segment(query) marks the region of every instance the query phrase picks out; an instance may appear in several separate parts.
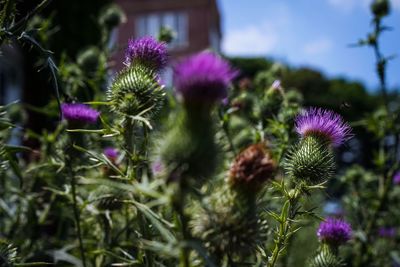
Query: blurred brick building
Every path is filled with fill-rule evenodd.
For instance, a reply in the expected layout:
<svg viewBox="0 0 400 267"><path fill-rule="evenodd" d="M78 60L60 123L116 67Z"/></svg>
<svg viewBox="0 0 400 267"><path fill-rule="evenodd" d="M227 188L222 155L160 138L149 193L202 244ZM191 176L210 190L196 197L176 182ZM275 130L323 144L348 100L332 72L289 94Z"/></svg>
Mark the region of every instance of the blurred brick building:
<svg viewBox="0 0 400 267"><path fill-rule="evenodd" d="M129 38L136 38L149 35L153 36L157 36L161 27L166 27L172 30L175 34L175 38L169 46L172 61L180 57L209 48L219 52L221 39L222 35L221 30L221 20L217 0L114 0L125 12L127 19L113 34L113 42L119 47L114 58L117 65L116 70L121 68L124 55L124 49Z"/></svg>

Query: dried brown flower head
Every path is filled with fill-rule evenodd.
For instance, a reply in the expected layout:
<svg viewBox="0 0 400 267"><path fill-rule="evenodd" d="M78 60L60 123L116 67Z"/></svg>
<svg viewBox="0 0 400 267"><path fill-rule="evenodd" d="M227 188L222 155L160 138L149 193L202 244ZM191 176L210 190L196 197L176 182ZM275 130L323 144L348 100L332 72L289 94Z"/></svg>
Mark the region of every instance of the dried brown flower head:
<svg viewBox="0 0 400 267"><path fill-rule="evenodd" d="M234 161L230 169L229 180L233 186L239 185L244 185L247 187L255 188L265 182L274 178L277 167L276 163L272 157L270 151L262 144L255 144L248 147L239 154Z"/></svg>

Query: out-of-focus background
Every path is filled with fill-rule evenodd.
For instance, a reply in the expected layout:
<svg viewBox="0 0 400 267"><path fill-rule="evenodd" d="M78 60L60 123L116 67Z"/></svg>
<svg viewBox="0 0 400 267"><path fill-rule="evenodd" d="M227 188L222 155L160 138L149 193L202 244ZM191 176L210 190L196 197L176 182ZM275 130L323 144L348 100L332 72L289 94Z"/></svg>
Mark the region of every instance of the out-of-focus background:
<svg viewBox="0 0 400 267"><path fill-rule="evenodd" d="M156 36L162 27L168 27L176 34L170 48L173 59L204 49L210 48L232 57L261 57L298 67L308 67L319 71L330 78L341 77L359 81L370 91L374 91L378 85L373 64L374 59L367 48L351 49L351 44L355 44L368 30L368 24L370 20L369 7L371 1L367 0L275 0L269 1L255 0L250 3L244 0L231 1L226 0L114 0L126 14L126 20L118 27L113 30L110 45L116 47L115 60L115 70L121 69L123 58L123 51L128 39L148 35ZM90 44L90 39L95 36L97 29L91 28L94 16L104 6L112 1L102 0L92 4L83 4L78 1L58 1L65 4L54 3L50 6L55 10L48 11L54 20L62 23L51 33L58 36L58 41L66 46L55 51L65 50L69 53L76 53L78 48ZM23 85L23 73L18 68L21 57L14 51L7 51L7 57L0 60L0 97L2 103L11 101L20 94L19 90ZM383 50L395 56L400 46L399 30L395 26L400 24L400 0L392 0L392 13L387 20L387 25L393 27L383 42ZM393 61L388 71L388 82L391 87L400 87L400 76L396 72L400 67L400 61ZM27 12L37 1L23 1L19 5ZM73 38L85 36L82 41Z"/></svg>
<svg viewBox="0 0 400 267"><path fill-rule="evenodd" d="M374 67L374 56L368 47L354 47L361 39L365 39L370 26L369 0L273 0L269 1L221 0L74 0L70 1L53 1L40 14L41 20L31 22L31 28L40 29L37 38L50 50L57 64L79 61L86 50L109 49L111 57L104 62L99 59L98 64L106 64L109 79L123 67L124 52L128 39L147 35L158 36L161 29L169 29L173 37L169 47L171 65L184 56L206 49L212 49L229 58L235 67L241 70L239 82L251 81L257 74L273 66L282 71L278 74L286 90L298 90L303 94L305 106L320 106L337 111L350 121L356 121L374 108L381 99L377 89L378 83ZM3 45L2 50L3 55L0 59L0 103L4 104L19 99L29 107L45 107L53 94L47 72L37 75L43 62L37 62L37 52L27 47ZM368 166L372 157L368 148L372 142L367 132L356 128L356 136L339 155L344 164L357 162ZM392 0L392 12L386 21L388 29L383 39L382 49L385 55L394 55L399 52L400 0ZM400 60L389 61L387 74L389 93L395 95L400 85ZM27 127L38 133L50 125L48 118L34 108L28 111ZM107 12L110 26L105 48L97 48L103 37L104 25L100 27L102 14ZM17 3L19 12L17 17L24 17L39 1L22 1ZM79 69L69 68L60 70L60 77L70 80L79 74ZM124 14L121 21L113 22L119 18L113 10L105 12L110 4L117 4ZM168 68L163 75L164 82L169 86L172 82L172 68ZM76 86L80 86L78 77Z"/></svg>

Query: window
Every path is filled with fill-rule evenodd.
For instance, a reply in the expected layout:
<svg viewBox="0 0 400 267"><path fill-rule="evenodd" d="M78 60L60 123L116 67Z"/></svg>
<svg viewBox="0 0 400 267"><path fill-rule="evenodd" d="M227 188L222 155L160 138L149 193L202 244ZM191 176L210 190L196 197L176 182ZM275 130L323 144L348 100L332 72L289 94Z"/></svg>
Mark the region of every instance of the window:
<svg viewBox="0 0 400 267"><path fill-rule="evenodd" d="M214 27L210 29L209 35L210 45L212 49L218 52L220 52L220 36L217 30Z"/></svg>
<svg viewBox="0 0 400 267"><path fill-rule="evenodd" d="M140 16L136 21L136 37L141 37L149 35L152 36L157 36L159 32L162 27L166 27L172 30L175 34L174 38L170 44L170 47L173 48L183 47L188 45L188 21L187 14L183 12L166 12L164 13L153 13Z"/></svg>

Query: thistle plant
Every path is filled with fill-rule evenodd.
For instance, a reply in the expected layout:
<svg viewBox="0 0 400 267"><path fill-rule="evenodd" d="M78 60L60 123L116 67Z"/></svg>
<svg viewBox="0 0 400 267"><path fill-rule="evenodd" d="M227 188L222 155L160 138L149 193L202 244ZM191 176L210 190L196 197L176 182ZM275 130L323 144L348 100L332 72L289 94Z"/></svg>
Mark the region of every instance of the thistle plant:
<svg viewBox="0 0 400 267"><path fill-rule="evenodd" d="M109 66L107 42L111 29L125 18L117 7L106 8L96 20L101 25L99 42L71 57L60 57L59 68L53 70L52 79L59 77L63 93L59 120L57 107L58 95L44 108L28 107L49 115L55 128L37 133L13 123L6 113L7 107L0 107L0 239L11 240L0 244L0 265L21 266L53 264L63 266L179 266L183 267L286 266L303 266L293 259L295 253L308 259L305 266L315 267L364 266L386 266L397 263L397 203L400 199L397 151L399 146L398 107L391 104L390 92L386 90L385 70L388 59L381 54L378 39L385 28L381 21L390 11L389 1L375 0L372 6L374 32L362 43L373 48L377 56L377 70L382 86L383 108L353 126L365 126L381 145L370 164L374 170L353 166L346 170L340 169L341 177L336 180L336 151L352 137L352 131L345 119L333 111L321 108L302 108L302 94L291 86L286 76L294 71L280 64L269 64L254 79L238 72L228 60L210 51L204 51L180 60L174 65L173 90L165 89L161 82L162 71L168 67L168 44L174 36L167 28L159 33L159 41L152 37L128 40L123 69L115 75L104 94ZM21 32L23 22L15 29L11 10L15 10L14 1L0 0L8 6L0 8L0 37L28 40L30 32ZM345 203L340 216L352 223L326 215L314 235L312 227L323 212L319 211L321 200L332 195ZM15 127L19 130L18 136L31 138L40 144L34 149L7 144ZM51 59L49 52L31 40L35 47ZM310 248L314 240L319 245L315 253ZM307 248L296 244L306 238ZM329 186L328 194L319 193Z"/></svg>
<svg viewBox="0 0 400 267"><path fill-rule="evenodd" d="M328 218L321 223L318 229L317 234L320 242L320 246L317 253L309 262L309 267L335 267L344 266L343 261L339 257L339 247L343 245L347 242L352 238L352 228L346 221L339 219L332 218Z"/></svg>
<svg viewBox="0 0 400 267"><path fill-rule="evenodd" d="M179 63L175 68L174 82L176 87L176 92L182 105L179 113L175 121L175 126L168 134L162 149L161 154L165 166L172 168L171 173L177 174L183 183L189 182L189 177L198 181L204 180L210 176L215 170L217 163L217 149L214 138L214 128L211 114L213 106L219 101L226 97L229 84L236 74L229 64L218 56L210 52L202 52L191 57Z"/></svg>
<svg viewBox="0 0 400 267"><path fill-rule="evenodd" d="M289 152L285 162L285 168L288 175L293 181L296 186L292 189L287 189L283 181L277 185L278 190L283 194L285 201L280 214L269 212L278 221L278 227L276 231L275 243L273 251L268 262L268 266L275 266L279 256L283 254L287 245L289 238L300 229L293 226L293 224L300 213L312 215L312 213L301 211L301 201L304 195L309 194L316 189L322 189L325 182L332 177L334 169L334 160L333 147L341 144L350 137L350 128L338 114L326 110L311 108L299 114L295 120L295 127L297 132L300 136L300 141Z"/></svg>
<svg viewBox="0 0 400 267"><path fill-rule="evenodd" d="M71 187L72 200L76 230L79 242L80 250L82 261L83 267L87 266L86 259L85 250L83 242L83 238L81 228L81 216L78 205L77 194L77 190L76 177L77 173L73 167L76 163L76 158L77 154L73 147L75 145L82 146L84 142L82 134L78 132L71 132L70 135L70 144L67 148L67 152L66 161L68 165L68 173L70 181ZM62 115L64 119L68 122L68 126L70 129L79 128L88 124L93 124L97 122L100 112L97 111L85 105L81 104L65 104L67 103L61 105Z"/></svg>
<svg viewBox="0 0 400 267"><path fill-rule="evenodd" d="M379 84L380 94L382 101L375 111L360 124L370 132L379 143L375 149L377 155L373 161L373 175L371 180L366 180L359 186L366 189L363 194L344 197L347 203L353 202L358 204L357 208L361 210L367 209L369 211L357 213L354 219L363 222L358 230L362 233L363 238L355 239L353 263L353 266L363 266L372 262L377 265L382 265L389 264L390 253L389 253L391 245L387 243L383 253L387 256L382 258L376 257L380 250L377 235L379 227L385 224L386 218L390 217L390 214L397 214L389 208L393 200L396 201L395 193L393 189L394 178L398 167L398 149L399 135L398 122L398 107L392 107L393 100L391 99L387 84L387 67L389 62L394 56L384 56L381 45L383 33L391 28L384 24L384 19L391 13L391 2L387 0L375 0L370 4L372 32L368 33L367 37L360 40L356 46L367 46L373 51L375 58L375 68ZM385 144L385 139L389 136L394 136L394 145L389 145ZM375 192L375 198L369 198L371 192ZM353 190L359 193L360 188Z"/></svg>
<svg viewBox="0 0 400 267"><path fill-rule="evenodd" d="M202 184L213 174L217 166L217 148L214 136L215 132L211 113L215 103L226 97L229 84L236 74L229 64L218 56L210 52L204 52L194 55L184 60L174 67L174 82L177 94L180 99L181 107L174 126L169 132L161 149L161 156L164 166L168 166L169 182L174 182L178 184L175 198L172 204L179 216L183 240L191 239L188 224L188 220L184 210L187 194L192 188ZM184 247L181 252L182 266L189 266L188 252Z"/></svg>
<svg viewBox="0 0 400 267"><path fill-rule="evenodd" d="M277 169L277 165L268 149L262 144L256 144L250 146L241 152L233 161L224 183L213 191L210 196L205 199L203 206L198 207L199 211L194 217L192 221L193 234L204 242L206 248L216 260L218 266L241 264L250 256L255 255L258 248L264 247L264 244L268 236L268 226L265 214L262 214L257 196L274 177Z"/></svg>

